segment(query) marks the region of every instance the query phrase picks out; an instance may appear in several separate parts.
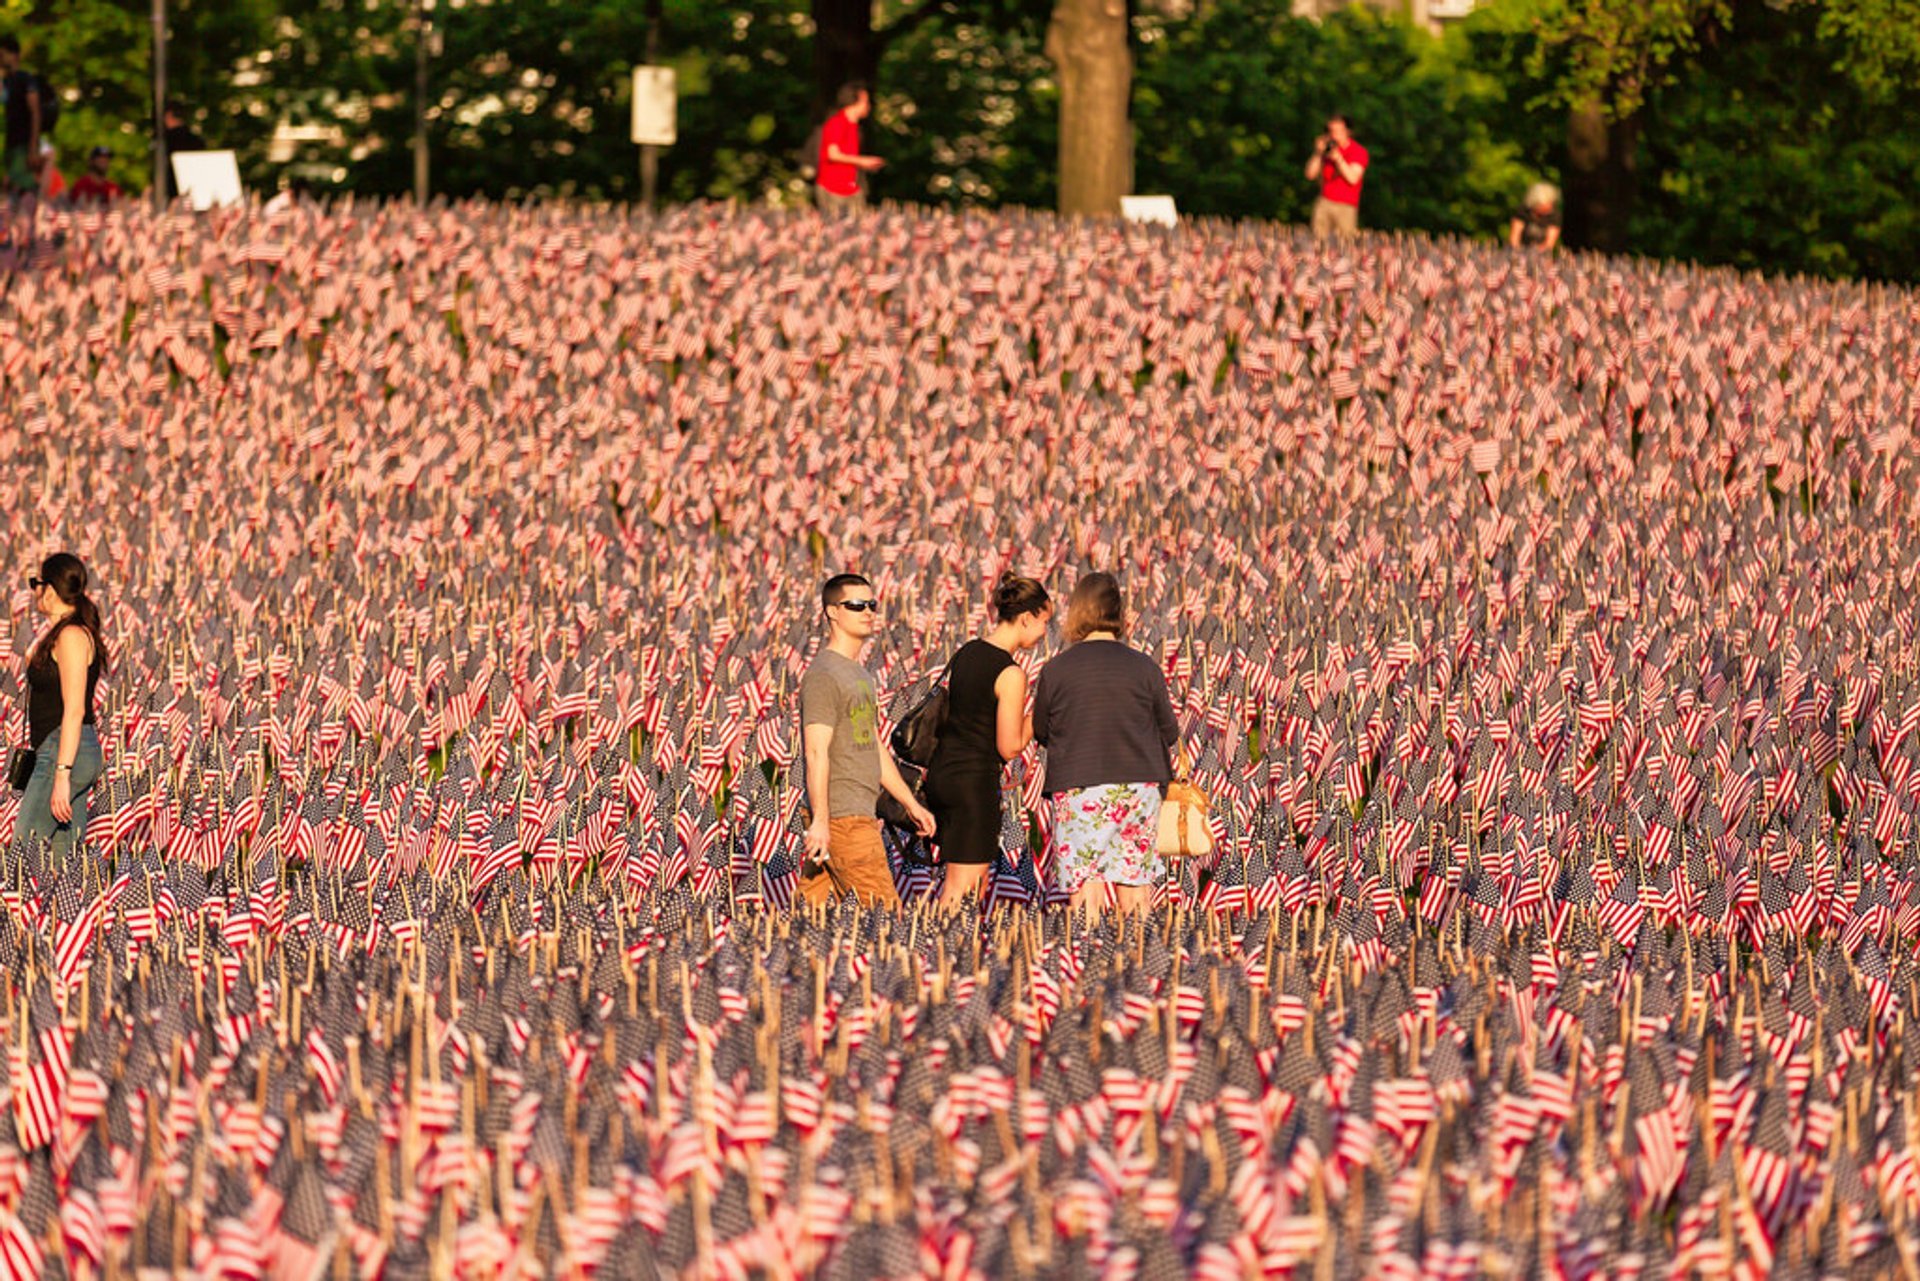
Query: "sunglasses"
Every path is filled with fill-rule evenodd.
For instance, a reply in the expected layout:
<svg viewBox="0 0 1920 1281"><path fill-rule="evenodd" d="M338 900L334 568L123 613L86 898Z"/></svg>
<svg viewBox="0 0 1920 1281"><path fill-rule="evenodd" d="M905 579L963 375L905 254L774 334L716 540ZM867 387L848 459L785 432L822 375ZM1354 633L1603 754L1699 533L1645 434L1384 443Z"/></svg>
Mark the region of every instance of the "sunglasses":
<svg viewBox="0 0 1920 1281"><path fill-rule="evenodd" d="M839 607L856 613L872 611L877 613L880 608L880 602L876 599L863 599L838 602Z"/></svg>
<svg viewBox="0 0 1920 1281"><path fill-rule="evenodd" d="M37 577L27 577L27 586L30 591L37 591L42 588L50 585L47 581Z"/></svg>

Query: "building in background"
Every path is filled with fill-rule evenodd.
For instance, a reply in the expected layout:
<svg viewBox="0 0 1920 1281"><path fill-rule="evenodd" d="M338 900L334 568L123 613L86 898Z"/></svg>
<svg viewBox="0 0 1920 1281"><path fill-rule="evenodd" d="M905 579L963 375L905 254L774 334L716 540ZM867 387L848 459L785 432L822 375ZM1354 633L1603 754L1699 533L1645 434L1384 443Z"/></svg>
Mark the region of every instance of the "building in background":
<svg viewBox="0 0 1920 1281"><path fill-rule="evenodd" d="M1383 12L1401 14L1417 25L1423 25L1437 32L1441 25L1466 18L1475 8L1479 0L1361 0L1370 7ZM1355 0L1292 0L1292 11L1296 16L1319 20L1349 6Z"/></svg>

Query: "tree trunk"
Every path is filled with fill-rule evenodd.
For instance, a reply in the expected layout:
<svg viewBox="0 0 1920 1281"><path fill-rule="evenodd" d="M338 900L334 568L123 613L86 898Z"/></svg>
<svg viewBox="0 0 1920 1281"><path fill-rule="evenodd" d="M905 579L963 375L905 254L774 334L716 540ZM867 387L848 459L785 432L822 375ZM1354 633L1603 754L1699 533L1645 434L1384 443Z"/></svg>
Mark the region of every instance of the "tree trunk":
<svg viewBox="0 0 1920 1281"><path fill-rule="evenodd" d="M814 124L824 120L833 111L836 94L845 83L858 80L873 86L880 50L872 24L873 0L811 0L811 13L814 24L815 96Z"/></svg>
<svg viewBox="0 0 1920 1281"><path fill-rule="evenodd" d="M1570 246L1622 253L1628 246L1629 223L1637 195L1637 150L1640 128L1638 113L1612 121L1597 107L1575 109L1569 113L1566 154L1564 204L1565 237Z"/></svg>
<svg viewBox="0 0 1920 1281"><path fill-rule="evenodd" d="M1125 0L1055 0L1044 51L1057 70L1060 86L1060 122L1057 205L1062 215L1116 215L1130 182L1130 152L1129 105L1132 68Z"/></svg>

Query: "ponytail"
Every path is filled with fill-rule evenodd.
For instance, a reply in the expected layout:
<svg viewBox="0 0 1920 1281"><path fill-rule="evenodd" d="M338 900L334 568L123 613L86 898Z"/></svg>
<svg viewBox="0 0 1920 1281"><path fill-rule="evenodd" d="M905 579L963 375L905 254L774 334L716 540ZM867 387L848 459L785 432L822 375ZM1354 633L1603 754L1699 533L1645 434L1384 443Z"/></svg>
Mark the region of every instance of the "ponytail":
<svg viewBox="0 0 1920 1281"><path fill-rule="evenodd" d="M109 660L107 643L104 639L101 610L88 594L83 592L71 603L74 607L73 622L87 631L93 643L96 663L102 671L106 668Z"/></svg>

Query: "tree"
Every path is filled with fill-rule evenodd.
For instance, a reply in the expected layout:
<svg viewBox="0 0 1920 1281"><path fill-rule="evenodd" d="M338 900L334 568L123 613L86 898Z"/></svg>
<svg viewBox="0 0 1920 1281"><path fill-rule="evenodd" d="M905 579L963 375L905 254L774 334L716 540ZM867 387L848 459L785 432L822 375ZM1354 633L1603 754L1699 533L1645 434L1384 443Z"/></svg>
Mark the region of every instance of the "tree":
<svg viewBox="0 0 1920 1281"><path fill-rule="evenodd" d="M1791 11L1815 25L1830 67L1844 73L1870 100L1883 101L1920 81L1920 0L1723 0L1495 0L1474 15L1481 35L1500 34L1525 41L1524 73L1540 87L1534 102L1548 102L1566 111L1565 190L1568 243L1610 250L1626 249L1640 193L1640 160L1649 98L1670 86L1705 53L1749 23L1772 32L1768 14Z"/></svg>
<svg viewBox="0 0 1920 1281"><path fill-rule="evenodd" d="M1816 5L1810 0L1796 0L1790 8L1819 8L1818 36L1835 48L1832 65L1843 72L1872 100L1883 102L1920 84L1920 0L1826 0Z"/></svg>
<svg viewBox="0 0 1920 1281"><path fill-rule="evenodd" d="M1730 0L1517 0L1505 6L1529 24L1535 39L1528 70L1549 82L1548 98L1566 111L1566 144L1563 176L1566 234L1569 244L1613 251L1624 250L1638 186L1637 158L1646 95L1670 81L1677 64L1730 19Z"/></svg>
<svg viewBox="0 0 1920 1281"><path fill-rule="evenodd" d="M1920 114L1920 87L1889 79L1883 88L1862 83L1845 38L1833 34L1821 11L1808 4L1776 8L1759 2L1739 9L1730 33L1702 51L1685 76L1649 96L1644 116L1654 124L1640 141L1647 178L1637 205L1628 246L1636 251L1766 270L1920 280L1920 210L1913 201L1913 176L1920 171L1920 135L1911 129L1863 127L1863 122L1911 119Z"/></svg>
<svg viewBox="0 0 1920 1281"><path fill-rule="evenodd" d="M1119 213L1120 197L1129 190L1131 153L1129 115L1132 68L1126 0L1056 0L1045 46L1060 82L1059 211L1068 215L1110 215Z"/></svg>
<svg viewBox="0 0 1920 1281"><path fill-rule="evenodd" d="M1057 192L1058 87L1043 51L1047 12L1008 23L929 23L889 45L879 73L885 87L869 125L873 148L887 158L886 168L877 175L875 190L890 198L948 204L1054 206Z"/></svg>
<svg viewBox="0 0 1920 1281"><path fill-rule="evenodd" d="M873 24L873 0L810 0L814 30L814 88L813 115L824 118L840 85L857 80L873 83L886 41L876 34Z"/></svg>

